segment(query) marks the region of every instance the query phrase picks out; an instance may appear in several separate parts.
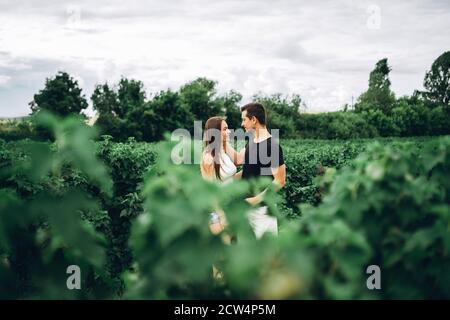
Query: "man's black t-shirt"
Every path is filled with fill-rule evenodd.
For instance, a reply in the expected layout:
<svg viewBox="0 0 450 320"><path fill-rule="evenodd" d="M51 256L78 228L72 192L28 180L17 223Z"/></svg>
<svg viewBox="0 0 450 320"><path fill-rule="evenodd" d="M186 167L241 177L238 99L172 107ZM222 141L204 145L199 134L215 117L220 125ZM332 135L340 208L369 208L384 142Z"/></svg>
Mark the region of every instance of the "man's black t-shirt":
<svg viewBox="0 0 450 320"><path fill-rule="evenodd" d="M251 137L245 148L245 161L243 165L242 179L247 179L264 176L270 176L273 180L273 175L270 168L275 168L284 164L283 153L281 147L277 141L270 137L256 144Z"/></svg>

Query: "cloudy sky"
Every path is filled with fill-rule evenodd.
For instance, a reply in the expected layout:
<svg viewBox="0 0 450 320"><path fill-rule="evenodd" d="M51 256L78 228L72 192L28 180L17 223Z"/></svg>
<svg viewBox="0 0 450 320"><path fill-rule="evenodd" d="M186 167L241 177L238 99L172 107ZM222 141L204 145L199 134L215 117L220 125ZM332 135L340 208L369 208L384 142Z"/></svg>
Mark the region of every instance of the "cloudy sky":
<svg viewBox="0 0 450 320"><path fill-rule="evenodd" d="M66 70L80 82L86 97L90 97L96 83L116 83L122 76L143 80L148 93L169 88L178 89L180 85L201 76L217 80L219 94L233 89L243 93L245 103L258 91L269 94L279 92L286 94L298 93L302 96L310 112L337 110L357 97L367 86L368 75L378 60L387 57L392 68L391 79L393 89L397 95L412 94L413 90L421 88L425 72L440 54L450 49L450 2L446 0L379 1L362 1L226 0L117 1L113 0L78 1L44 0L0 0L0 117L22 116L30 113L28 104L36 92L44 86L45 78L53 76L58 70Z"/></svg>

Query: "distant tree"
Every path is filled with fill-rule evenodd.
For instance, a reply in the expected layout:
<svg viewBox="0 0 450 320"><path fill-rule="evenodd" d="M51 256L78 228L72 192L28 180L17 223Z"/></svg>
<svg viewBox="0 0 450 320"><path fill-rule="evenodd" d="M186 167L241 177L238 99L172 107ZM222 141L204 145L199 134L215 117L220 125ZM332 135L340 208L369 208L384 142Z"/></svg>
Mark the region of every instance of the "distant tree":
<svg viewBox="0 0 450 320"><path fill-rule="evenodd" d="M395 125L399 130L400 136L417 136L428 135L430 132L430 112L429 110L422 101L416 99L415 97L411 98L406 96L398 99L392 111L392 119Z"/></svg>
<svg viewBox="0 0 450 320"><path fill-rule="evenodd" d="M124 140L129 137L132 136L139 140L143 139L142 126L142 117L145 107L145 93L143 83L137 80L122 78L117 85L117 91L106 83L101 85L97 85L91 97L94 109L99 113L99 117L96 122L102 133L113 136L117 140Z"/></svg>
<svg viewBox="0 0 450 320"><path fill-rule="evenodd" d="M368 90L359 97L355 107L355 112L360 112L371 109L378 109L386 114L390 114L393 105L395 101L395 96L390 87L391 83L389 79L389 74L391 70L388 64L387 58L384 58L376 63L375 69L370 73Z"/></svg>
<svg viewBox="0 0 450 320"><path fill-rule="evenodd" d="M425 98L436 105L440 105L444 107L450 111L450 51L447 51L438 57L433 63L430 70L426 73L424 80L424 86L426 90L423 94Z"/></svg>
<svg viewBox="0 0 450 320"><path fill-rule="evenodd" d="M391 116L388 116L378 109L375 110L372 109L365 111L364 110L361 114L368 124L374 127L377 131L379 135L384 137L391 136L398 136L400 133L400 129L396 125L393 120Z"/></svg>
<svg viewBox="0 0 450 320"><path fill-rule="evenodd" d="M182 86L179 92L182 104L193 114L196 120L201 120L204 124L208 118L219 115L221 112L220 105L215 102L216 88L217 82L204 78L199 78Z"/></svg>
<svg viewBox="0 0 450 320"><path fill-rule="evenodd" d="M301 106L303 106L301 97L299 95L295 94L291 96L285 96L279 93L270 95L259 94L253 95L253 101L260 102L265 106L267 114L267 125L269 129L280 129L280 137L285 138L292 138L298 135L297 130Z"/></svg>
<svg viewBox="0 0 450 320"><path fill-rule="evenodd" d="M79 114L82 110L87 108L88 104L83 94L82 96L82 89L78 87L78 82L71 77L68 73L59 71L54 78L47 78L44 89L40 90L39 93L35 94L33 100L29 105L31 106L32 114L36 114L39 111L44 109L54 113L60 116L66 116L70 114Z"/></svg>
<svg viewBox="0 0 450 320"><path fill-rule="evenodd" d="M119 109L119 101L118 96L114 89L109 87L107 83L96 86L92 95L91 100L93 105L93 109L97 111L100 114L104 114L115 113L117 116L117 112Z"/></svg>
<svg viewBox="0 0 450 320"><path fill-rule="evenodd" d="M96 86L91 97L93 108L99 114L95 124L100 130L102 134L107 134L113 136L117 140L122 140L126 138L125 129L125 120L117 115L120 106L117 92L106 83L104 84L100 84Z"/></svg>
<svg viewBox="0 0 450 320"><path fill-rule="evenodd" d="M189 129L193 128L194 117L186 104L183 104L179 93L169 90L165 91L161 91L154 96L152 100L148 102L148 107L146 110L146 115L144 112L144 119L143 128L150 131L145 136L147 140L158 140L162 139L165 132L171 132L178 128Z"/></svg>
<svg viewBox="0 0 450 320"><path fill-rule="evenodd" d="M118 88L118 93L119 107L116 111L117 115L122 118L126 117L126 114L132 110L137 108L141 108L145 102L145 95L144 86L141 81L132 79L122 78L119 83Z"/></svg>
<svg viewBox="0 0 450 320"><path fill-rule="evenodd" d="M118 117L112 113L100 113L94 125L100 129L101 134L109 135L113 137L117 141L121 141L126 140L129 134L126 130L126 124L124 120Z"/></svg>
<svg viewBox="0 0 450 320"><path fill-rule="evenodd" d="M450 134L450 112L446 111L443 106L439 106L434 108L430 111L429 117L430 115L430 126L431 126L430 130L431 130L430 134L433 135L446 135Z"/></svg>
<svg viewBox="0 0 450 320"><path fill-rule="evenodd" d="M234 90L231 90L224 95L218 97L215 101L220 109L220 114L226 117L226 120L229 128L235 130L241 128L241 114L239 106L239 103L242 99L242 95Z"/></svg>

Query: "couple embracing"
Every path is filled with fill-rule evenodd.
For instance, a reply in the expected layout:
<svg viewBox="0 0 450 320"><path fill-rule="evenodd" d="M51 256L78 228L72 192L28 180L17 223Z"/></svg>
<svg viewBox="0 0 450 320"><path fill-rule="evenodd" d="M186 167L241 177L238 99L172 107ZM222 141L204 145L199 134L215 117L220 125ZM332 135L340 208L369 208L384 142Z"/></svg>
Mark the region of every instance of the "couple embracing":
<svg viewBox="0 0 450 320"><path fill-rule="evenodd" d="M264 106L259 103L250 103L241 107L242 126L250 138L245 147L238 152L229 144L229 130L225 119L221 117L213 117L207 120L205 125L204 148L200 165L201 173L204 179L211 180L217 180L228 183L235 179L248 179L266 176L272 178L276 191L285 185L286 169L284 162L282 149L277 140L268 131L266 125L267 118ZM261 205L265 191L245 199L255 208L249 214L248 218L256 237L260 238L265 232L278 233L278 224L276 218L267 214L268 207ZM211 213L210 228L213 233L221 233L226 223L224 212ZM237 166L242 165L242 170L237 173Z"/></svg>

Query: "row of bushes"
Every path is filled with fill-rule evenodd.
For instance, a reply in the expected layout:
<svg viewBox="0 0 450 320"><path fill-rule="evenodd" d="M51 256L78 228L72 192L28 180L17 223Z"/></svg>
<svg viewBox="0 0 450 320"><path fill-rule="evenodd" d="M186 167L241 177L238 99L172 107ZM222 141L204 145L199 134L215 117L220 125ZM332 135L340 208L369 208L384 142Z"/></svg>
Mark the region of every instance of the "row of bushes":
<svg viewBox="0 0 450 320"><path fill-rule="evenodd" d="M442 107L431 108L420 102L414 103L410 100L404 99L399 101L389 116L378 110L370 110L359 112L341 111L315 114L301 113L296 117L282 116L268 108L269 118L274 121L269 122L269 127L280 129L280 137L285 138L331 139L349 139L383 137L436 136L450 134L450 113ZM43 140L48 137L47 133L37 130L30 120L12 121L0 123L0 138L8 141L29 138L37 140ZM122 137L126 140L131 131ZM233 121L235 127L238 120ZM157 135L162 136L162 131ZM231 129L232 123L228 123Z"/></svg>
<svg viewBox="0 0 450 320"><path fill-rule="evenodd" d="M0 139L8 141L15 140L19 140L28 138L33 139L39 139L34 129L34 127L31 121L25 119L23 120L6 120L0 122Z"/></svg>
<svg viewBox="0 0 450 320"><path fill-rule="evenodd" d="M370 110L359 113L353 112L336 112L312 114L300 114L297 126L297 131L299 136L303 138L328 139L350 139L361 138L384 137L433 136L450 134L450 112L446 111L443 107L428 108L423 103L413 104L409 104L406 100L401 102L392 111L392 115L387 115L379 110Z"/></svg>
<svg viewBox="0 0 450 320"><path fill-rule="evenodd" d="M405 101L393 110L392 115L386 115L378 110L370 110L359 113L341 111L315 114L301 113L296 119L288 118L290 122L284 122L282 117L276 116L274 122L269 123L269 127L280 129L280 137L285 138L330 139L350 139L384 137L438 136L450 134L450 113L440 106L430 109L423 104L409 104ZM45 140L48 135L37 130L29 120L0 123L0 138L9 141L30 138L36 140ZM273 116L273 112L269 110L269 116ZM127 139L125 134L123 139Z"/></svg>

